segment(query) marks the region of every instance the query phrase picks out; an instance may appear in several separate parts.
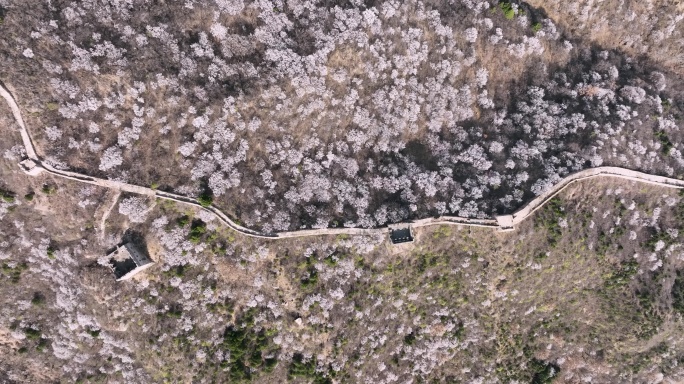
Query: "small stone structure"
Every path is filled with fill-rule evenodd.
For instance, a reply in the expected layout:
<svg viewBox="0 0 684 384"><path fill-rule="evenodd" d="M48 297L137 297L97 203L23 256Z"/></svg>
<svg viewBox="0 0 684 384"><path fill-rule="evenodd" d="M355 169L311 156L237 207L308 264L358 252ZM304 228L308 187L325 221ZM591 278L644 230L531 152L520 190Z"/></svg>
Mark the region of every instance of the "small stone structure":
<svg viewBox="0 0 684 384"><path fill-rule="evenodd" d="M41 167L36 164L33 160L27 158L19 163L20 166L23 171L29 175L34 176L36 176L41 173L42 169Z"/></svg>
<svg viewBox="0 0 684 384"><path fill-rule="evenodd" d="M497 223L500 227L500 231L512 231L514 230L513 219L513 215L503 215L501 216L496 216Z"/></svg>
<svg viewBox="0 0 684 384"><path fill-rule="evenodd" d="M413 242L413 239L410 227L406 227L404 228L390 228L390 239L393 244L398 244L402 243Z"/></svg>
<svg viewBox="0 0 684 384"><path fill-rule="evenodd" d="M110 264L117 281L123 281L131 278L138 273L152 266L154 263L151 259L137 249L131 242L116 247L118 248L110 254Z"/></svg>

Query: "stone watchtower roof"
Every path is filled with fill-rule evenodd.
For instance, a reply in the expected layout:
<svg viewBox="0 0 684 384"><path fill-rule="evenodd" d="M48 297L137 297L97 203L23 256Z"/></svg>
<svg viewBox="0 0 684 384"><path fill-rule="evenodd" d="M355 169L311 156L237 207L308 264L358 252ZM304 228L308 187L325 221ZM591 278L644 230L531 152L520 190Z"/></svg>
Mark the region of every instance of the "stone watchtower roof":
<svg viewBox="0 0 684 384"><path fill-rule="evenodd" d="M155 263L143 253L138 250L132 243L126 243L118 248L110 254L110 264L116 277L117 281L127 280L143 270L148 268Z"/></svg>
<svg viewBox="0 0 684 384"><path fill-rule="evenodd" d="M393 244L397 244L401 243L412 242L413 240L410 227L404 228L390 229L390 238Z"/></svg>

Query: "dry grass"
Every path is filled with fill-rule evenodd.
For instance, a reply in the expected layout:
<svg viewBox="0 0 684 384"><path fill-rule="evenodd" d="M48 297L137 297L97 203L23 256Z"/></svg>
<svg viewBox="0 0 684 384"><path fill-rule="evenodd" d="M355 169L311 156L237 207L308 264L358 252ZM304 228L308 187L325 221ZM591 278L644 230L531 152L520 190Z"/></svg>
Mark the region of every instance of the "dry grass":
<svg viewBox="0 0 684 384"><path fill-rule="evenodd" d="M465 368L472 369L468 375L484 375L494 380L531 377L520 365L532 357L562 365L558 383L575 382L577 377L591 371L601 383L620 377L622 381L648 377L651 364L664 364L658 348L665 342L671 345L683 325L677 316L663 316L664 321L651 336L639 337L644 314L628 293L648 281L646 276L612 292L604 290L605 278L615 267L612 260L631 256L629 242L612 243L604 258L589 249L598 229L605 228L615 216L602 217L603 210L615 210L614 196L605 196L605 191L621 189L621 199L634 200L646 211L663 201L663 196L674 196L671 190L614 180L576 183L560 196L567 213L568 226L555 247L549 247L545 229L528 220L514 232L495 232L489 229L452 226L416 229L415 243L400 247L389 246L386 240L367 256L345 249L340 238L259 242L219 229L219 239L229 238L233 256L223 257L204 252L187 257L200 258L200 265L187 267L181 276L183 282L192 283L200 275L209 276L220 292L228 288L235 306L210 328L203 326L210 313L203 304L189 310L189 302L202 303L200 297L187 299L168 285L174 269L165 272L165 249L155 232L145 228L153 218L163 214L171 218L194 212L172 204L160 204L141 230L147 232L149 254L161 264L130 283L115 283L104 270L83 258L75 272L81 279L83 312L96 318L102 333L118 339L131 348L134 367L139 367L157 381L188 380L192 377L223 377L223 372L194 362L194 353L222 334L222 329L250 309L247 303L258 293L280 304L286 313L273 319L264 307L258 306L268 320L262 326L277 326L280 336L291 335L302 350L329 362L367 353L369 360L350 360L336 380L357 381L352 373L377 374L377 362L383 362L390 371L399 373L422 362L426 355L392 363L398 349L410 354L425 343L451 339L465 349L435 354L426 378L462 377ZM194 324L195 343L177 329L182 322L144 314L143 306L131 306L139 300L147 301L152 287L159 293L154 302L171 304L181 302ZM318 306L302 311L302 302L313 295L325 295L339 286L346 292L343 300L335 304L324 328L308 322L322 314ZM27 342L2 343L5 357L0 363L35 368L55 359L48 347L38 361L30 349L25 356L16 351ZM63 207L76 204L72 196L67 193L51 195L42 214L46 223L64 223L71 209L52 209L53 201ZM73 225L49 225L45 230L69 248L80 242L77 226L88 216L70 216ZM50 337L57 337L48 331L58 319L41 316L39 311L51 311L55 302L50 294L44 307L31 309L23 315L28 322L41 324ZM308 267L303 250L313 247L319 282L304 288L299 280ZM4 297L15 295L15 289L31 291L41 285L39 276L29 272L15 285L4 286ZM284 381L289 366L287 349L282 350L277 370L258 379ZM345 278L335 272L348 258L353 258L361 278ZM10 214L27 222L36 213L33 206L23 206ZM417 339L408 346L398 327L415 330ZM368 343L384 333L387 345L369 350ZM593 207L599 210L590 218L595 221L595 230L590 230L584 221ZM93 241L87 244L88 253L103 252L102 246ZM623 364L642 364L632 374L622 370ZM15 183L37 181L19 174L12 175ZM326 250L334 250L339 262L327 262ZM56 180L60 192L78 188ZM463 328L454 339L451 321L456 321ZM62 372L63 377L97 378L90 373L72 375ZM86 343L81 350L88 355L99 347ZM24 378L36 379L42 376L27 369ZM112 203L102 198L102 206L90 208L93 213ZM368 311L370 315L357 319L353 313ZM178 333L175 337L160 339L161 333ZM264 284L258 289L253 283L258 275ZM102 358L92 354L86 367ZM106 229L121 233L125 228L120 225ZM667 350L676 355L682 352L674 345ZM433 313L437 311L444 313L439 322ZM419 300L407 298L414 293ZM294 321L303 318L302 326ZM550 252L541 258L539 252Z"/></svg>
<svg viewBox="0 0 684 384"><path fill-rule="evenodd" d="M675 26L673 35L663 40L654 38L658 33L666 31L675 16L684 12L684 3L678 0L656 1L632 1L624 2L612 1L596 2L584 0L572 3L557 1L531 0L527 3L545 10L551 18L565 29L578 36L587 37L590 41L606 48L622 50L631 55L636 56L646 55L652 60L663 65L669 69L681 73L684 68L684 47L681 41L681 27ZM584 20L580 14L586 8L589 16Z"/></svg>

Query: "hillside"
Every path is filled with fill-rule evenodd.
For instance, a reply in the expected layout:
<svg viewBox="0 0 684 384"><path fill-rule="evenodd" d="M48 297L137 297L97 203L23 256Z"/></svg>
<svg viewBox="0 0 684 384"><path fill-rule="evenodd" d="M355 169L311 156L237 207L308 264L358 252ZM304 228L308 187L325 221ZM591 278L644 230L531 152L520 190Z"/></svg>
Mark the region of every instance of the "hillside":
<svg viewBox="0 0 684 384"><path fill-rule="evenodd" d="M8 383L43 382L318 382L505 382L657 382L665 377L672 382L682 380L682 315L684 308L680 233L684 224L684 198L674 189L610 178L575 183L512 232L461 226L440 226L415 229L413 243L392 246L386 236L337 236L268 240L243 236L224 227L212 215L181 204L123 194L49 176L30 177L21 173L12 157L14 143L2 141L0 171L4 199L0 200L1 258L0 379ZM116 283L105 254L122 241L134 241L155 261L154 267L128 281ZM20 138L4 128L2 137Z"/></svg>
<svg viewBox="0 0 684 384"><path fill-rule="evenodd" d="M23 110L41 154L58 167L192 196L206 196L249 227L267 232L336 226L371 227L444 214L482 218L512 211L568 174L591 166L612 165L670 176L682 176L681 131L682 87L679 19L651 5L650 19L663 19L652 27L664 48L628 49L590 29L609 12L603 5L582 5L591 14L578 22L568 8L488 1L329 2L269 1L164 2L159 7L153 2L46 2L35 0L8 3L3 9L0 77L11 88ZM625 20L610 28L629 31L633 23ZM642 13L643 4L624 6Z"/></svg>

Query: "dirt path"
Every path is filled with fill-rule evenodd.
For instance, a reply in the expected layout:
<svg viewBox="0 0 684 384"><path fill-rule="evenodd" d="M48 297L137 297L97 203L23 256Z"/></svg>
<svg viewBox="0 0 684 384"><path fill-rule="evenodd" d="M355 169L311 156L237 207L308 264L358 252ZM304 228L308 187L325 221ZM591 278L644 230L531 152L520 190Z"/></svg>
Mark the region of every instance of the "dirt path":
<svg viewBox="0 0 684 384"><path fill-rule="evenodd" d="M121 191L119 190L115 190L115 192L112 198L112 203L107 210L103 213L100 224L100 236L101 240L104 240L105 234L105 224L111 212L118 202L119 198L121 195Z"/></svg>
<svg viewBox="0 0 684 384"><path fill-rule="evenodd" d="M48 163L42 161L37 154L29 133L22 118L20 109L11 93L7 89L0 81L0 95L4 98L20 128L22 140L28 157L34 164L30 165L35 169L29 175L44 171L59 177L112 189L118 191L114 203L103 216L100 227L103 237L105 220L115 205L121 192L127 192L170 200L181 203L195 206L213 213L225 224L234 230L248 236L268 239L291 238L330 235L369 235L387 233L389 229L381 228L372 229L358 228L332 228L291 231L271 234L263 233L246 228L238 224L217 208L213 206L203 207L196 199L136 185L84 175L69 171L56 169ZM448 216L423 219L411 222L394 224L390 227L405 226L420 227L434 225L457 225L487 227L500 230L514 230L515 226L526 219L542 206L572 183L596 177L613 177L673 188L684 188L684 180L649 174L618 167L600 167L583 170L567 176L551 188L531 201L522 208L511 215L498 216L494 219L477 219Z"/></svg>

